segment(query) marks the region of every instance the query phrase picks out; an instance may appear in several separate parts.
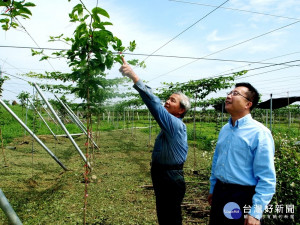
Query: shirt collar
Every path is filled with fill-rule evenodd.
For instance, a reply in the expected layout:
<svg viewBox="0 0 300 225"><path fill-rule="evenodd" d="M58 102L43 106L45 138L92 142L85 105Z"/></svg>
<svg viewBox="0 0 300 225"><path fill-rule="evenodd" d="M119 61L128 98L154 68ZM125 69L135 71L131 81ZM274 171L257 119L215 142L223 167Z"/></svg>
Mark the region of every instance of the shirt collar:
<svg viewBox="0 0 300 225"><path fill-rule="evenodd" d="M235 126L233 127L237 127L237 128L242 126L246 124L248 124L246 123L252 119L252 117L250 113L245 116L239 119L235 122ZM228 121L229 124L231 128L233 128L232 123L232 118L230 117Z"/></svg>

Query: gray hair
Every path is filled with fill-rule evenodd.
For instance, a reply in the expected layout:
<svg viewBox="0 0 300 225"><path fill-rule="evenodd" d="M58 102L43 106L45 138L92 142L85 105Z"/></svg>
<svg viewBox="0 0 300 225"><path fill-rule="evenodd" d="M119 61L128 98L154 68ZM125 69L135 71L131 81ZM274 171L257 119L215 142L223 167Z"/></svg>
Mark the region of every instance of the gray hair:
<svg viewBox="0 0 300 225"><path fill-rule="evenodd" d="M184 117L188 111L191 107L191 105L189 97L188 97L184 94L181 92L176 92L172 94L176 94L180 96L180 104L181 108L184 108L185 110L185 111L182 115L181 113L181 118L185 118Z"/></svg>

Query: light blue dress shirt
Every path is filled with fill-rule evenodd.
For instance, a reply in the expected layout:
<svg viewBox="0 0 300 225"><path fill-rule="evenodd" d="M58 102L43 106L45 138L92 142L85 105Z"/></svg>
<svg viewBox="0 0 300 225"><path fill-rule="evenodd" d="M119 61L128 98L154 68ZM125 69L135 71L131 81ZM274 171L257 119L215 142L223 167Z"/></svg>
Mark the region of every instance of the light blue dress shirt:
<svg viewBox="0 0 300 225"><path fill-rule="evenodd" d="M213 193L214 187L218 178L221 182L243 185L255 186L255 193L252 199L253 203L249 214L257 219L261 219L264 210L271 200L275 192L276 180L274 161L274 141L270 132L265 126L253 119L252 118L250 113L235 122L235 126L232 126L232 120L230 118L227 124L221 129L213 158L211 175L210 180L210 193Z"/></svg>
<svg viewBox="0 0 300 225"><path fill-rule="evenodd" d="M163 107L159 98L152 93L152 89L144 84L140 79L133 87L138 91L141 97L160 127L161 131L157 137L155 143L152 155L152 162L157 163L163 165L176 165L184 163L186 161L188 149L187 138L187 134L186 125L182 121L182 119L176 117L171 114Z"/></svg>

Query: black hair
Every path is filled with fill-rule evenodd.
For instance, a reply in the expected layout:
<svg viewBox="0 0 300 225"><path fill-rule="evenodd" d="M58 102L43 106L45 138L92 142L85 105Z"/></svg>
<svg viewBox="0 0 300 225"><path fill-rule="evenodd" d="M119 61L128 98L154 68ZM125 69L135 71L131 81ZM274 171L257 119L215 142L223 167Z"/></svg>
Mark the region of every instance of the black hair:
<svg viewBox="0 0 300 225"><path fill-rule="evenodd" d="M251 105L250 111L252 111L257 105L260 97L258 92L257 89L254 88L250 83L244 82L242 83L238 83L234 86L237 87L244 87L248 88L249 91L246 92L247 97L252 103L252 107Z"/></svg>

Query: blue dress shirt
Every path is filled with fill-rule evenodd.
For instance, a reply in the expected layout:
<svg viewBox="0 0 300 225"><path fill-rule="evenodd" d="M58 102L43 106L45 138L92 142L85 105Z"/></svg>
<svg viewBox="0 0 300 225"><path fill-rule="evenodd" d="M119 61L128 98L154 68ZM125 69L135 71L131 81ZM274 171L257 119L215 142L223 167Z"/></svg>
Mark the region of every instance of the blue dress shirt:
<svg viewBox="0 0 300 225"><path fill-rule="evenodd" d="M133 87L138 91L142 99L159 125L161 129L161 131L157 137L155 143L152 155L152 162L163 165L176 165L184 163L186 161L188 149L186 125L183 123L181 118L178 118L169 113L162 105L160 99L152 93L152 89L144 84L140 79Z"/></svg>
<svg viewBox="0 0 300 225"><path fill-rule="evenodd" d="M211 175L210 180L210 193L212 193L217 179L221 180L222 182L243 185L255 186L255 193L252 199L253 203L249 214L257 219L261 219L264 210L271 200L275 192L276 180L274 161L274 142L270 131L265 126L253 119L252 118L250 113L235 122L235 126L232 126L232 119L230 118L227 124L221 129L213 158Z"/></svg>

